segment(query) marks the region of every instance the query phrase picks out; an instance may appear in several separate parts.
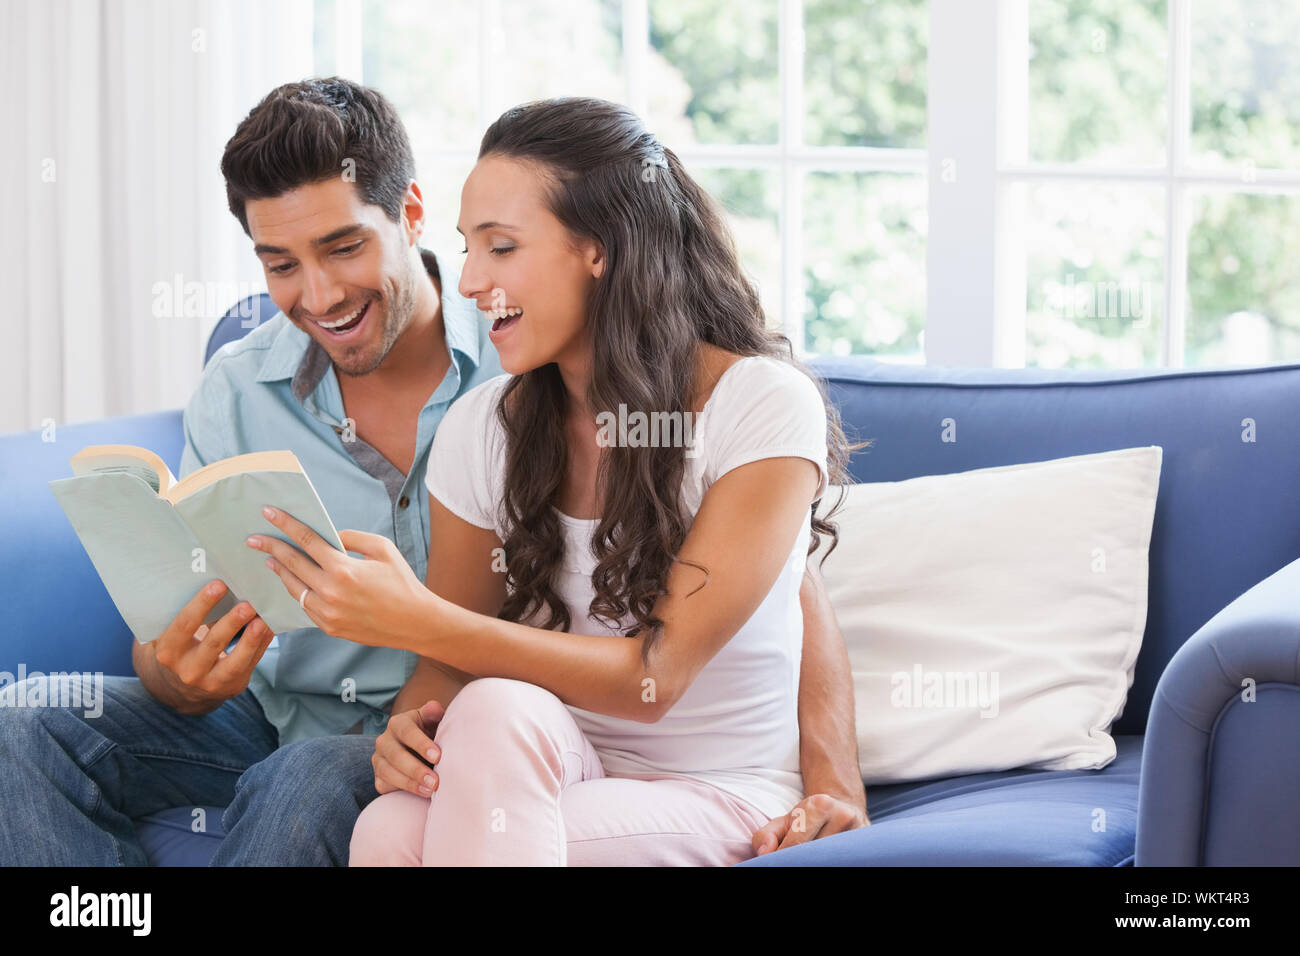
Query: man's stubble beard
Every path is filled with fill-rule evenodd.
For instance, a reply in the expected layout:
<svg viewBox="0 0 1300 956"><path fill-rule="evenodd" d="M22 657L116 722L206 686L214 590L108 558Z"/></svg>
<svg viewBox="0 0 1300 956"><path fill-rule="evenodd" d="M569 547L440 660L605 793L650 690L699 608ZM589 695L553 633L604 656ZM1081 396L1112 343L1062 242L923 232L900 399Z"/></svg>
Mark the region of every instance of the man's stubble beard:
<svg viewBox="0 0 1300 956"><path fill-rule="evenodd" d="M391 308L385 308L380 344L375 358L364 367L341 365L336 359L335 364L339 372L352 377L360 377L370 374L380 367L401 334L409 324L415 307L415 284L417 276L408 259L408 268L405 280L400 285Z"/></svg>

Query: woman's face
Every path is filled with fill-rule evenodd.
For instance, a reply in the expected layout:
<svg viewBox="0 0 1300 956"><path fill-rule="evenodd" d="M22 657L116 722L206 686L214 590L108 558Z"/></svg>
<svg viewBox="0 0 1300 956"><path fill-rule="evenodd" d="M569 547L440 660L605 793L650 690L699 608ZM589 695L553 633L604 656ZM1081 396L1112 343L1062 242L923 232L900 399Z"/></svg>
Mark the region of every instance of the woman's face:
<svg viewBox="0 0 1300 956"><path fill-rule="evenodd" d="M605 262L598 244L588 241L575 248L573 238L546 206L542 178L534 165L506 157L486 156L476 164L463 187L458 231L465 237L467 255L458 286L461 295L474 300L492 326L489 335L498 352L503 370L516 375L553 362L581 364L590 347L586 334L586 305L591 287L603 272Z"/></svg>

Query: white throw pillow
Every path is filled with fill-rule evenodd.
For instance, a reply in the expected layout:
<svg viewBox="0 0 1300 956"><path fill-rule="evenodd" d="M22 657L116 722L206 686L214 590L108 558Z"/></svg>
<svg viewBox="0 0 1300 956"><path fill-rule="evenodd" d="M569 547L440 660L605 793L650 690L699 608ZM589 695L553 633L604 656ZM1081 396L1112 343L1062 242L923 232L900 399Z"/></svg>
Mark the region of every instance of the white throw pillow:
<svg viewBox="0 0 1300 956"><path fill-rule="evenodd" d="M1117 752L1108 729L1122 712L1143 635L1147 610L1148 553L1163 452L1158 445L936 476L848 486L844 505L835 517L841 540L822 568L828 594L847 643L853 671L860 766L868 786L1016 768L1101 769ZM834 487L822 498L822 514L839 497Z"/></svg>

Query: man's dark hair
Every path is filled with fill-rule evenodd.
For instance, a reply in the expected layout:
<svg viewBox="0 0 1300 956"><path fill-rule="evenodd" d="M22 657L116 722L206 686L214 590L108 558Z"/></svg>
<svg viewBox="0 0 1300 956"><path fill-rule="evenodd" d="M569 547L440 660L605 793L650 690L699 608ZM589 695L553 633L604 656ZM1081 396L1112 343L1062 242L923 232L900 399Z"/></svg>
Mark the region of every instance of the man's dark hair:
<svg viewBox="0 0 1300 956"><path fill-rule="evenodd" d="M364 202L380 206L391 221L399 222L408 184L414 177L414 163L407 133L391 103L377 91L336 76L285 84L271 91L242 121L226 145L221 163L230 209L250 237L245 209L246 201L280 196L298 187L341 177L350 169Z"/></svg>

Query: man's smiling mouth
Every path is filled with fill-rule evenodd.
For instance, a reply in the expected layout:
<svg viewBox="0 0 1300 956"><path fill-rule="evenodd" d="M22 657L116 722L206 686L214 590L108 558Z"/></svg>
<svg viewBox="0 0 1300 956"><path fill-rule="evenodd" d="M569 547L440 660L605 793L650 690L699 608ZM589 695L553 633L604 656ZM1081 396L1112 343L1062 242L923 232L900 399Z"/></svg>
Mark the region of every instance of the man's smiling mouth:
<svg viewBox="0 0 1300 956"><path fill-rule="evenodd" d="M358 327L368 314L371 300L367 300L364 304L352 312L328 323L315 320L312 320L315 325L332 335L343 335L349 333Z"/></svg>

